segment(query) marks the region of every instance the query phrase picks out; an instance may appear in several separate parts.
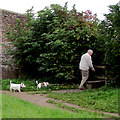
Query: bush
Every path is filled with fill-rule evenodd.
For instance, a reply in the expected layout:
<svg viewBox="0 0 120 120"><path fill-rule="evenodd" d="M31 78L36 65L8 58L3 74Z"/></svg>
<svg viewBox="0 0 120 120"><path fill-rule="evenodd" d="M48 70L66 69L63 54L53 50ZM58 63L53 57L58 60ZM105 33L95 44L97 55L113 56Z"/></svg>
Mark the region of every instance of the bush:
<svg viewBox="0 0 120 120"><path fill-rule="evenodd" d="M105 15L106 19L101 23L101 28L100 28L102 32L102 41L104 41L104 46L106 46L102 49L105 51L105 64L107 65L109 72L108 70L109 80L112 76L112 79L116 81L115 84L115 85L119 85L120 73L119 66L120 68L120 61L119 63L120 57L120 35L119 33L120 29L119 25L120 27L120 17L119 17L120 15L119 8L118 4L114 5L109 6L110 13Z"/></svg>
<svg viewBox="0 0 120 120"><path fill-rule="evenodd" d="M21 73L27 77L44 79L46 76L47 81L54 81L58 83L66 83L64 82L71 83L78 83L79 79L79 69L78 67L81 55L86 52L89 48L94 48L92 49L96 51L96 43L98 47L99 46L97 36L97 28L98 24L97 22L96 15L92 15L92 11L81 12L83 13L77 12L74 5L72 10L68 10L67 7L67 2L64 7L63 7L59 5L51 5L50 7L46 7L45 9L38 12L38 15L35 19L33 16L32 9L28 10L26 18L26 23L22 23L21 21L17 19L17 23L11 31L9 29L6 33L6 37L10 40L11 40L13 45L16 49L9 49L9 53L14 56L13 57L16 65Z"/></svg>
<svg viewBox="0 0 120 120"><path fill-rule="evenodd" d="M38 11L38 15L34 19L34 15L31 9L27 11L25 24L18 19L16 24L13 29L9 28L6 32L6 36L9 40L14 48L9 48L8 53L12 56L14 61L14 65L18 68L18 73L22 74L22 77L39 79L43 80L43 79L49 82L54 83L78 83L80 78L80 72L78 67L81 55L91 48L94 52L93 59L93 65L106 65L108 69L108 75L113 77L113 79L117 81L117 85L120 78L119 73L120 75L119 68L120 64L119 60L120 56L119 52L120 44L119 37L120 39L119 30L120 32L119 23L119 19L120 14L118 5L110 6L111 13L107 14L105 20L100 23L96 17L96 15L92 15L92 11L81 12L77 12L74 5L72 10L68 10L66 2L64 7L57 5L52 4L50 7L46 7L44 10Z"/></svg>

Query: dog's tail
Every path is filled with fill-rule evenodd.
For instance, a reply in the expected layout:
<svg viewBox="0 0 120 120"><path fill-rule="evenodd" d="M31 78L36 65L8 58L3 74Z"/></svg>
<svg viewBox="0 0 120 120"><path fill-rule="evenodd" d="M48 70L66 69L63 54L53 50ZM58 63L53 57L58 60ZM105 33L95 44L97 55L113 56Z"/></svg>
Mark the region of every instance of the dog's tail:
<svg viewBox="0 0 120 120"><path fill-rule="evenodd" d="M38 84L38 81L35 82Z"/></svg>
<svg viewBox="0 0 120 120"><path fill-rule="evenodd" d="M12 84L12 81L10 81L10 84Z"/></svg>

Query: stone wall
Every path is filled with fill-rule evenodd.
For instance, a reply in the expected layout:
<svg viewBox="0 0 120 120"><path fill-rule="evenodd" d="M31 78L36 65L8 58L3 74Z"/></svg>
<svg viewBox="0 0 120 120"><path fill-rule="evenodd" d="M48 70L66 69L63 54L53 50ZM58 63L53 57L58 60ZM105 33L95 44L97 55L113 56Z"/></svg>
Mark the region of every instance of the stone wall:
<svg viewBox="0 0 120 120"><path fill-rule="evenodd" d="M16 19L18 18L22 20L23 21L25 21L25 15L23 14L21 14L5 10L1 9L0 10L0 79L15 78L17 78L17 74L16 69L10 66L12 63L9 63L9 64L6 62L4 62L10 58L10 56L6 54L5 55L4 49L7 49L1 44L10 44L10 41L8 40L4 37L5 31L7 26L10 25L12 29L12 27L16 24Z"/></svg>

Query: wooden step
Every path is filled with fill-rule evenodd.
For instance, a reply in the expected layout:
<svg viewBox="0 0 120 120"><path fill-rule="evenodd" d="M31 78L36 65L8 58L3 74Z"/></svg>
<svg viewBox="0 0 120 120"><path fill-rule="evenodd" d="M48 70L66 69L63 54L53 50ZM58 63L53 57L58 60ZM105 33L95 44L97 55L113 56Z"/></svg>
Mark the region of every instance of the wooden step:
<svg viewBox="0 0 120 120"><path fill-rule="evenodd" d="M96 83L105 82L105 80L98 80L96 81L88 81L85 83L89 84Z"/></svg>
<svg viewBox="0 0 120 120"><path fill-rule="evenodd" d="M105 69L107 67L105 66L95 66L95 68Z"/></svg>
<svg viewBox="0 0 120 120"><path fill-rule="evenodd" d="M98 79L101 80L107 80L107 77L101 77L97 76L95 77L98 81Z"/></svg>

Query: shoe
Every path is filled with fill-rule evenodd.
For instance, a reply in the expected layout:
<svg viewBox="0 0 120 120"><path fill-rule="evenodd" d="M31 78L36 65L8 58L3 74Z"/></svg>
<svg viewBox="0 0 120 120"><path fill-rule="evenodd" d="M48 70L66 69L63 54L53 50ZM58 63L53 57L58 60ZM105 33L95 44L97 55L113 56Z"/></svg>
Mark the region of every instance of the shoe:
<svg viewBox="0 0 120 120"><path fill-rule="evenodd" d="M78 88L81 90L85 90L85 88Z"/></svg>

